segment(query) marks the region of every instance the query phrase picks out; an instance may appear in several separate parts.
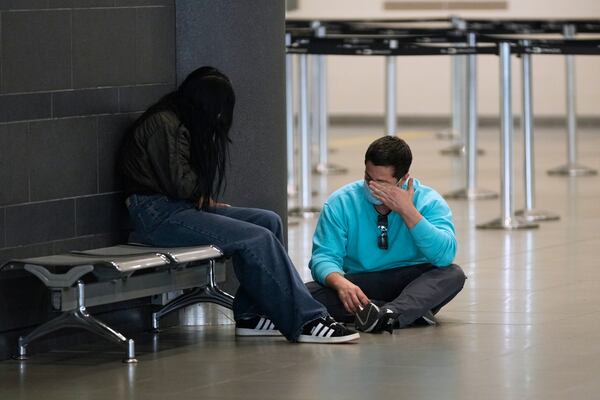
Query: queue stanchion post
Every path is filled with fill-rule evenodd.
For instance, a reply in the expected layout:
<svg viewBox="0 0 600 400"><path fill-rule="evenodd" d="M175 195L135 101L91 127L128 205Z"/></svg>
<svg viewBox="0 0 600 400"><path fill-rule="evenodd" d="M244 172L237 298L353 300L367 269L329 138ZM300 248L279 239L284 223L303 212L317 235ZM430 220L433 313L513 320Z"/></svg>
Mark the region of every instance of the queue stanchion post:
<svg viewBox="0 0 600 400"><path fill-rule="evenodd" d="M466 91L467 97L466 117L467 127L466 125L467 137L465 142L466 166L466 187L462 189L444 195L445 198L452 199L491 199L499 197L495 192L488 190L477 188L477 136L478 126L477 103L477 54L471 54L467 56L467 80ZM473 31L468 34L468 45L472 48L476 48L476 35Z"/></svg>
<svg viewBox="0 0 600 400"><path fill-rule="evenodd" d="M571 54L565 55L566 83L566 97L567 119L567 164L547 171L549 175L568 176L589 176L597 174L597 170L578 164L577 157L577 128L576 105L576 89L575 66L575 56ZM567 39L573 39L576 33L575 26L571 24L564 25L563 36Z"/></svg>
<svg viewBox="0 0 600 400"><path fill-rule="evenodd" d="M299 54L299 129L301 137L300 144L300 182L298 194L298 206L288 211L288 215L305 218L312 217L321 210L311 206L312 190L311 157L311 142L309 124L308 110L309 106L308 101L308 54Z"/></svg>
<svg viewBox="0 0 600 400"><path fill-rule="evenodd" d="M461 125L461 100L462 96L461 91L464 85L461 82L461 69L460 56L451 56L451 126L450 130L436 133L439 139L446 139L458 142L461 140L461 131L463 128ZM451 16L453 28L459 30L465 30L466 26L465 21L456 16Z"/></svg>
<svg viewBox="0 0 600 400"><path fill-rule="evenodd" d="M393 55L389 55L385 57L386 69L385 67L386 75L385 99L386 109L386 129L385 134L389 136L395 136L397 131L397 117L396 113L397 107L397 88L396 90L397 82L397 68L396 57ZM398 47L398 41L392 38L389 42L390 49L394 49Z"/></svg>
<svg viewBox="0 0 600 400"><path fill-rule="evenodd" d="M320 55L310 54L309 59L310 64L309 71L310 81L308 87L309 99L309 106L310 114L309 118L310 124L311 150L312 152L311 157L312 161L316 159L315 155L316 155L319 149L319 142L321 134L319 122L321 109L320 104L321 100L319 90L320 79L321 73L319 59Z"/></svg>
<svg viewBox="0 0 600 400"><path fill-rule="evenodd" d="M327 55L318 55L319 75L317 84L319 101L318 123L319 141L319 159L314 171L316 174L325 175L345 174L349 171L344 167L329 163L328 152L329 154L329 135L328 112L328 90L327 67ZM317 37L326 37L326 26L320 26L317 31Z"/></svg>
<svg viewBox="0 0 600 400"><path fill-rule="evenodd" d="M319 149L320 132L319 115L321 109L320 104L321 99L320 98L319 88L321 71L320 69L319 56L315 54L309 54L309 82L308 86L309 100L309 112L311 147L311 159L314 164L315 156ZM318 31L322 26L320 21L316 20L311 22L311 29L313 32L313 36L317 37Z"/></svg>
<svg viewBox="0 0 600 400"><path fill-rule="evenodd" d="M532 55L524 50L521 56L522 76L522 125L524 145L524 182L525 204L524 209L516 212L516 215L530 222L539 221L543 221L558 220L560 217L556 214L547 211L535 210L535 183L534 160L534 137L532 87ZM521 44L525 50L530 44L529 40L523 40Z"/></svg>
<svg viewBox="0 0 600 400"><path fill-rule="evenodd" d="M452 106L452 139L460 141L464 128L462 114L464 104L462 102L464 87L463 79L461 79L462 74L461 60L460 56L452 56Z"/></svg>
<svg viewBox="0 0 600 400"><path fill-rule="evenodd" d="M451 145L439 151L443 155L450 155L459 156L464 154L465 148L466 124L467 120L466 116L467 100L466 96L467 72L467 67L466 56L462 55L456 55L451 57L455 60L454 64L453 79L455 83L455 94L452 119L453 117L453 126L456 125L457 129L457 135Z"/></svg>
<svg viewBox="0 0 600 400"><path fill-rule="evenodd" d="M500 103L501 107L500 113L501 117L501 133L500 137L501 147L501 217L486 223L477 225L477 229L501 229L508 230L537 228L539 225L517 218L514 213L514 202L513 179L512 161L513 149L512 137L513 133L513 122L511 92L511 54L510 43L506 42L499 42L500 74L501 99Z"/></svg>

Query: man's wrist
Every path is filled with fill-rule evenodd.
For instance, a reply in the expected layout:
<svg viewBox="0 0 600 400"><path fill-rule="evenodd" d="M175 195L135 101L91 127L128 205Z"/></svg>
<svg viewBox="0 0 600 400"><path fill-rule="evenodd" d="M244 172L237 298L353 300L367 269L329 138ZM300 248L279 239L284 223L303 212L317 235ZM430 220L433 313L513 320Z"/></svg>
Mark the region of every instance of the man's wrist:
<svg viewBox="0 0 600 400"><path fill-rule="evenodd" d="M348 280L341 274L337 272L332 272L326 276L325 281L326 286L331 288L337 291L339 289L340 285L344 283L344 282Z"/></svg>
<svg viewBox="0 0 600 400"><path fill-rule="evenodd" d="M411 229L420 222L423 217L420 213L414 206L415 205L411 205L406 211L400 213L400 214L408 228Z"/></svg>

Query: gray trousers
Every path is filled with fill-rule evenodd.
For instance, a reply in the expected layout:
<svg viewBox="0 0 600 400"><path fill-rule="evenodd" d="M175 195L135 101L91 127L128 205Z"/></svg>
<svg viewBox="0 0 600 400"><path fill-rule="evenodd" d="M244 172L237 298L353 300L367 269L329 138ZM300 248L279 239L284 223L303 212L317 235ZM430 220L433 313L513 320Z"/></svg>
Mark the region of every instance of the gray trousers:
<svg viewBox="0 0 600 400"><path fill-rule="evenodd" d="M439 268L429 264L422 264L413 266L402 267L381 271L364 273L346 274L345 278L357 285L374 304L388 308L399 315L398 319L399 329L410 325L429 311L435 314L462 290L466 277L461 268L454 264L447 267ZM310 282L306 284L313 297L325 306L333 318L340 322L354 323L354 314L346 311L335 290L315 282Z"/></svg>

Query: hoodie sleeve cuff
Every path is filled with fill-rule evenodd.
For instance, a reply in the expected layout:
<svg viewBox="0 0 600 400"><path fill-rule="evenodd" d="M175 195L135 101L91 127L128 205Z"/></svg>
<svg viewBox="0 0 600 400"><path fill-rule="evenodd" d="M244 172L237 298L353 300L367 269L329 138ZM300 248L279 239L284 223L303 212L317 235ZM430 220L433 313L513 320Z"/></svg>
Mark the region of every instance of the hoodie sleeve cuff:
<svg viewBox="0 0 600 400"><path fill-rule="evenodd" d="M326 265L328 266L323 266L318 268L318 273L317 271L313 269L313 274L312 272L313 277L315 280L323 285L325 285L325 278L332 273L336 272L342 275L346 274L345 273L342 269L337 266L333 265Z"/></svg>

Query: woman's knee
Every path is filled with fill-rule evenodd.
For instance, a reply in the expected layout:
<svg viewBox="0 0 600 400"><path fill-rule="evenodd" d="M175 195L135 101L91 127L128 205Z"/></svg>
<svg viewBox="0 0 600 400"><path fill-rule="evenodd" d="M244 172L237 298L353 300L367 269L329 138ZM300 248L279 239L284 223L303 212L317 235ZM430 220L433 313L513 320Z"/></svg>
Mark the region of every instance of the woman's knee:
<svg viewBox="0 0 600 400"><path fill-rule="evenodd" d="M269 230L275 231L281 229L281 228L283 224L280 216L276 213L270 210L263 210L261 216L262 220L265 222L264 226L270 228L274 228Z"/></svg>

